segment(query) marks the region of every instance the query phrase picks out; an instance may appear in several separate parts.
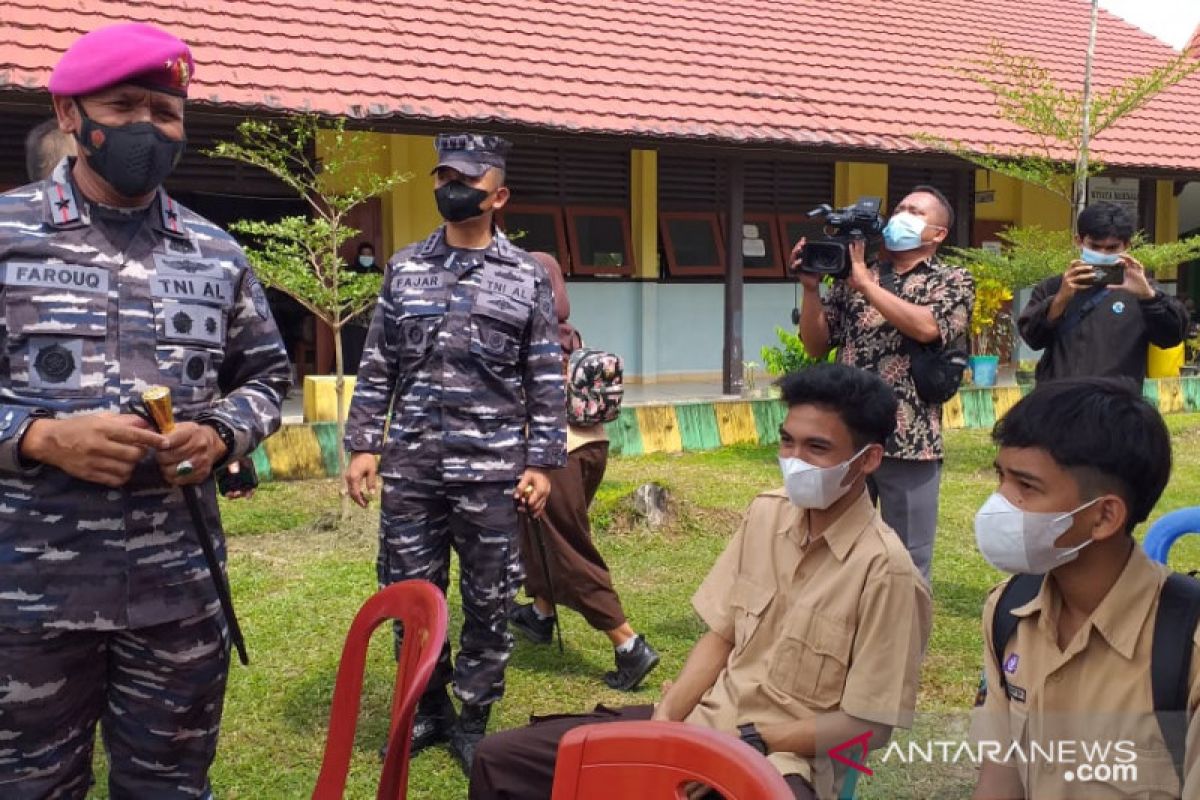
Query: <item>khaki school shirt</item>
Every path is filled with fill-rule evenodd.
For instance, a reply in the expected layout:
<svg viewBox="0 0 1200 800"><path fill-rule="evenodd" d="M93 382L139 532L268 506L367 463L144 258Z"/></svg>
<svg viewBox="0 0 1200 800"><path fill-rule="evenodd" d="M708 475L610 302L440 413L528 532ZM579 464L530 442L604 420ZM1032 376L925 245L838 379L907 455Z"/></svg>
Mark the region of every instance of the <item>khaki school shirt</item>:
<svg viewBox="0 0 1200 800"><path fill-rule="evenodd" d="M1018 770L1029 800L1072 798L1157 800L1200 797L1196 717L1190 714L1185 763L1185 791L1181 788L1153 711L1150 669L1152 643L1160 590L1170 570L1151 561L1136 544L1119 579L1064 651L1058 648L1056 631L1062 601L1053 579L1046 579L1038 596L1013 611L1021 619L999 662L991 655L992 620L1002 586L993 590L985 603L983 622L986 698L975 712L973 728L976 740L999 741L1007 754L1014 745L1019 748L1007 762ZM1188 709L1194 711L1200 699L1200 639L1193 638ZM1008 697L1000 683L999 669L1004 668L1009 686ZM1126 765L1136 766L1136 777L1128 771Z"/></svg>
<svg viewBox="0 0 1200 800"><path fill-rule="evenodd" d="M782 489L757 496L737 532L693 597L693 606L711 630L734 644L724 670L685 721L733 733L740 724L768 725L801 720L840 709L849 715L883 725L907 727L912 723L920 671L932 619L929 589L899 538L883 521L865 493L824 534L806 547L807 514L792 504ZM831 796L843 770L836 777L827 753L811 759L777 751L768 757L782 774L798 774L812 782L820 797Z"/></svg>

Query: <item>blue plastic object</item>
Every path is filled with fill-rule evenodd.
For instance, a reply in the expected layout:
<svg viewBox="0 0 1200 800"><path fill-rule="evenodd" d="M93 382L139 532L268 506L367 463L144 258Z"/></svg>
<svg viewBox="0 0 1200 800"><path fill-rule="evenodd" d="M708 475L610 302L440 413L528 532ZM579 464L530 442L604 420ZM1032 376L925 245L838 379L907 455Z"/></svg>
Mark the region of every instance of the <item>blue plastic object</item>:
<svg viewBox="0 0 1200 800"><path fill-rule="evenodd" d="M1166 565L1170 549L1176 540L1189 533L1200 533L1200 507L1190 507L1168 513L1156 521L1150 528L1143 543L1144 550L1151 559Z"/></svg>
<svg viewBox="0 0 1200 800"><path fill-rule="evenodd" d="M858 770L850 769L845 776L839 793L838 800L854 800L857 781L860 774Z"/></svg>

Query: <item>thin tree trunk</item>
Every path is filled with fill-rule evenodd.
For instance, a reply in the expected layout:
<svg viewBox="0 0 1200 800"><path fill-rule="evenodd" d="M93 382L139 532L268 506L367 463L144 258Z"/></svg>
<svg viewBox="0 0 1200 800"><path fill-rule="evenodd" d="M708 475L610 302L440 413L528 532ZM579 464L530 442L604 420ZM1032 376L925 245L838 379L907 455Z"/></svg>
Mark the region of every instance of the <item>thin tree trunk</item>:
<svg viewBox="0 0 1200 800"><path fill-rule="evenodd" d="M1074 205L1071 223L1072 234L1077 233L1077 216L1086 208L1092 102L1092 65L1096 43L1098 23L1098 0L1092 0L1090 31L1085 63L1081 139L1075 174Z"/></svg>
<svg viewBox="0 0 1200 800"><path fill-rule="evenodd" d="M333 327L335 355L335 369L336 375L335 386L337 433L336 448L338 456L338 476L341 483L340 498L341 505L340 512L340 518L343 523L348 520L350 513L350 499L345 486L346 458L345 459L344 439L346 422L345 385L341 326Z"/></svg>

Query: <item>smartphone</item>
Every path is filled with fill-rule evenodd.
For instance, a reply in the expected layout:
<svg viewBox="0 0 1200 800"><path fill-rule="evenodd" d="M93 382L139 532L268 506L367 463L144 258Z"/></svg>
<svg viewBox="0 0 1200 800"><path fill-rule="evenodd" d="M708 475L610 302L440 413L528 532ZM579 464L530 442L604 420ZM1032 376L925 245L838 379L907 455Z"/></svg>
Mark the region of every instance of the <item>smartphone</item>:
<svg viewBox="0 0 1200 800"><path fill-rule="evenodd" d="M1125 267L1123 263L1118 263L1111 265L1094 265L1092 285L1101 286L1118 286L1124 283L1125 279Z"/></svg>

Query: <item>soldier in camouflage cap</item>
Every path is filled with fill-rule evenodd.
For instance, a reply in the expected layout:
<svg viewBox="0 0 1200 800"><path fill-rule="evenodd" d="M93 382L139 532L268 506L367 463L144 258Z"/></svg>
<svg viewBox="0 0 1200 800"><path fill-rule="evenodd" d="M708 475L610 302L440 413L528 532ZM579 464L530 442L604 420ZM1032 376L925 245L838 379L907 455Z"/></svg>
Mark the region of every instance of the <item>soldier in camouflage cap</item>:
<svg viewBox="0 0 1200 800"><path fill-rule="evenodd" d="M83 798L89 790L96 724L101 722L109 763L109 795L114 798L211 798L207 773L215 752L229 658L229 637L180 486L197 485L219 557L225 558L211 469L247 453L279 425L281 400L290 383L290 367L263 292L236 243L220 229L179 205L160 187L184 148L184 100L193 66L186 44L150 25L116 25L85 35L64 55L49 82L59 126L77 139L79 158L64 158L48 178L0 196L0 350L0 742L0 798ZM165 437L122 408L155 383L170 387L179 424Z"/></svg>
<svg viewBox="0 0 1200 800"><path fill-rule="evenodd" d="M497 136L439 135L434 197L445 223L426 240L403 249L390 259L368 336L349 414L345 446L354 453L347 474L348 491L364 507L376 483L376 455L383 454L377 471L383 477L379 584L414 578L428 579L446 591L451 548L459 553L460 585L464 617L460 649L452 673L449 641L419 708L413 734L413 751L445 740L466 771L485 730L491 706L504 694L504 670L513 645L505 616L520 580L516 500L530 513L541 514L550 491L546 471L565 464L565 398L552 291L545 270L494 227L493 216L508 200L504 171L508 143ZM451 678L463 709L457 718L445 688Z"/></svg>

